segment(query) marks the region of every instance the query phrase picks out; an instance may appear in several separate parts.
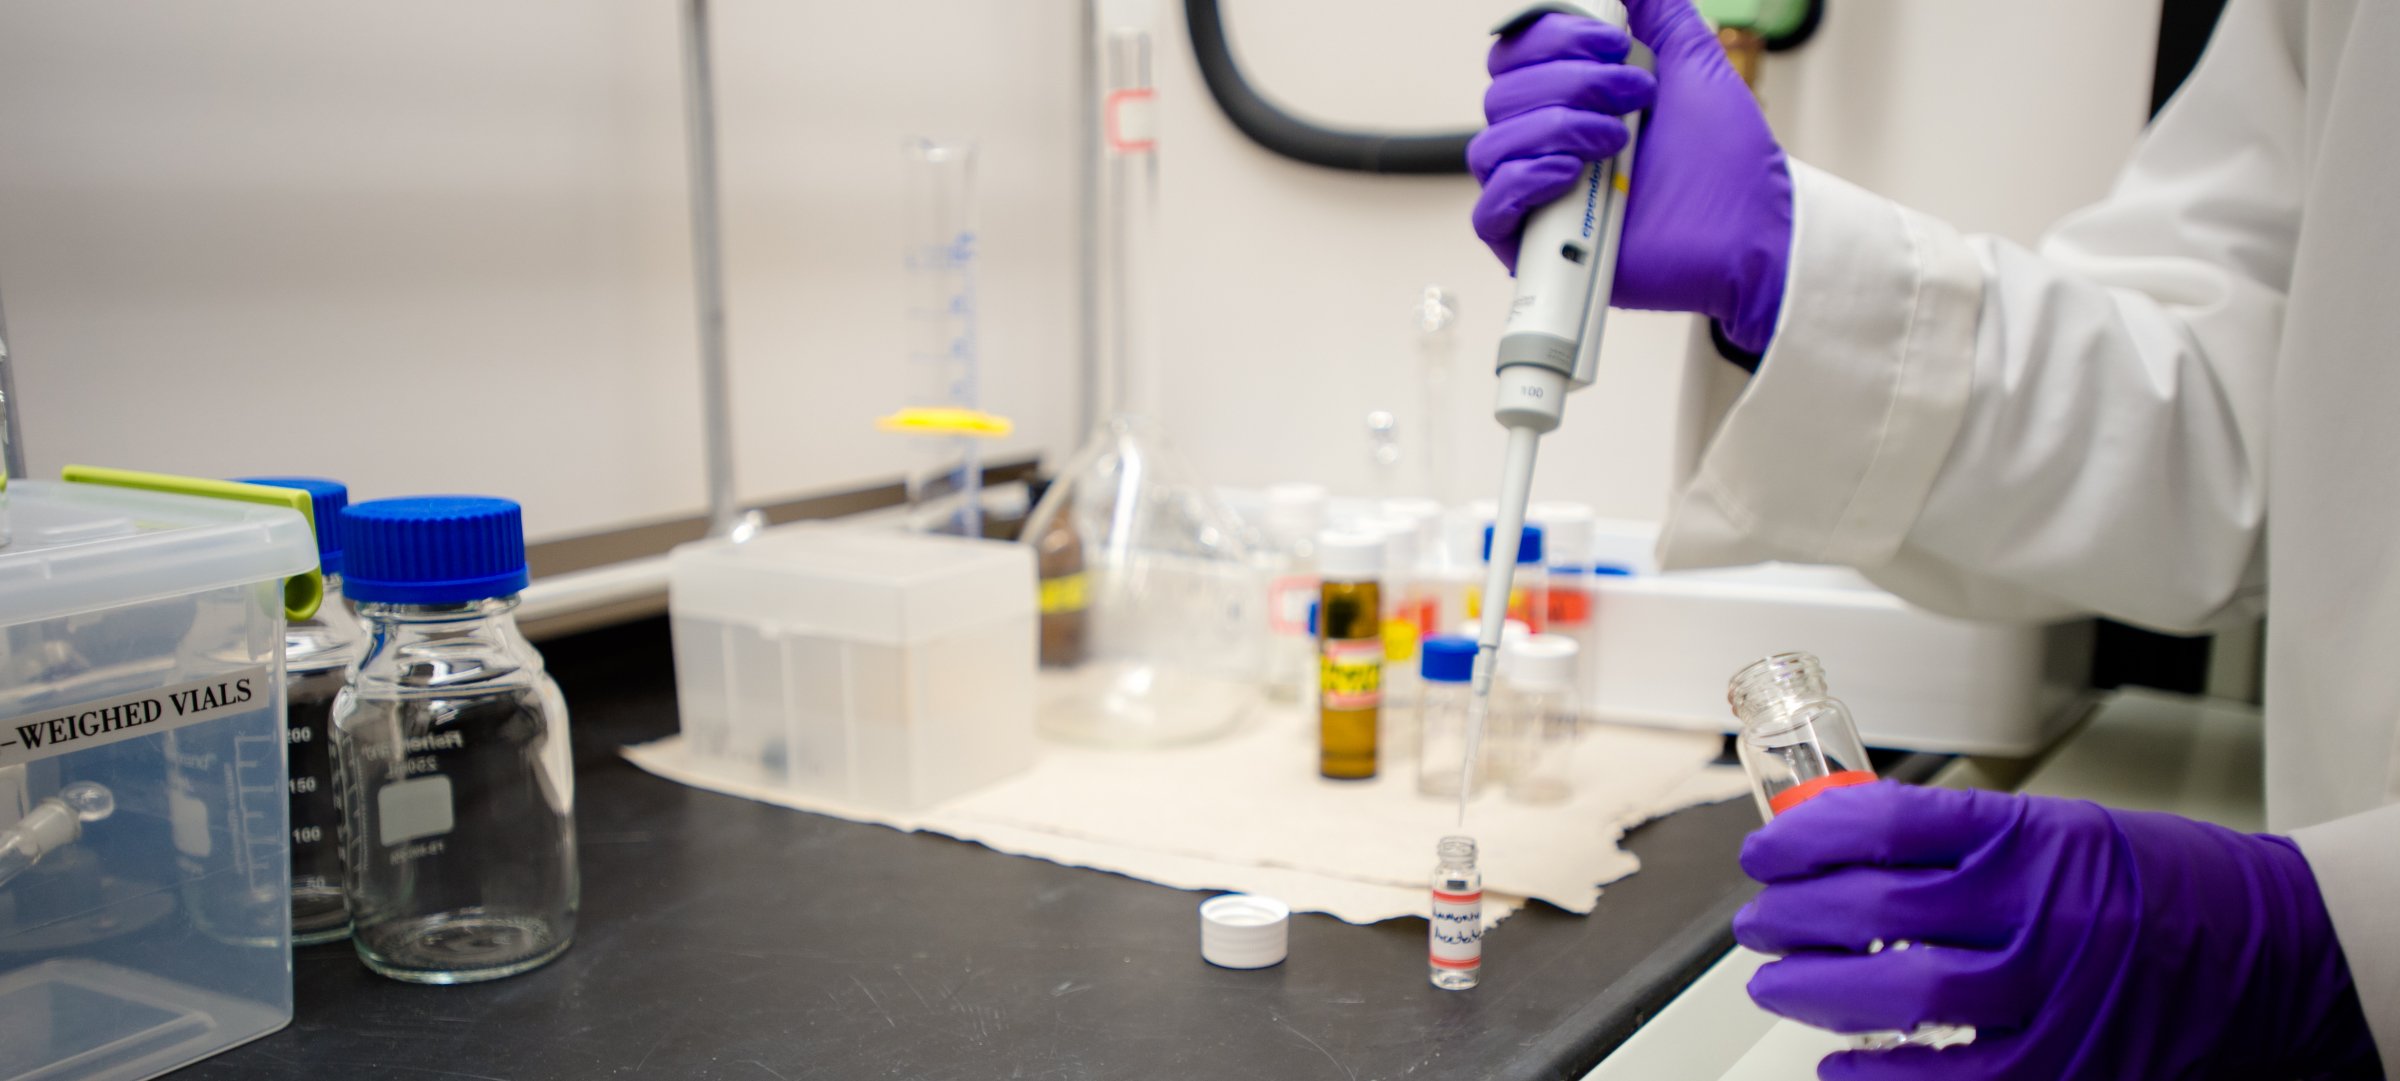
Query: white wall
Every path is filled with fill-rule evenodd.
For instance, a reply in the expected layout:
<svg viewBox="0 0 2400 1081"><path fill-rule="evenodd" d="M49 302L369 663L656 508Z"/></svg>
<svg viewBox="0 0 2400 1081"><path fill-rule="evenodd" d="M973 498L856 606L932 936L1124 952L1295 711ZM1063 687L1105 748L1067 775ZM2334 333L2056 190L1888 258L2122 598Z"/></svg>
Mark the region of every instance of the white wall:
<svg viewBox="0 0 2400 1081"><path fill-rule="evenodd" d="M346 478L361 496L433 490L490 491L523 499L536 539L694 511L703 503L675 3L653 0L324 4L315 0L0 1L0 296L12 331L32 467L44 475L73 460L195 473L310 471ZM928 0L841 5L722 0L715 5L730 311L741 491L755 499L895 474L896 440L868 428L901 395L901 141L910 134L973 135L985 143L984 252L984 350L989 403L1022 425L1003 451L1072 443L1072 213L1076 17L1070 4Z"/></svg>
<svg viewBox="0 0 2400 1081"><path fill-rule="evenodd" d="M348 477L363 495L464 488L522 497L537 538L695 511L702 502L674 5L658 0L329 5L311 0L0 0L0 271L36 472L81 460L214 474L304 468ZM984 372L990 404L1021 423L1006 449L1066 450L1075 440L1072 232L1076 6L1073 0L903 0L841 5L718 0L718 51L741 490L758 499L893 474L899 452L866 423L900 396L899 141L913 132L980 135L985 146ZM1414 359L1409 307L1428 282L1461 296L1453 423L1469 438L1462 473L1477 495L1497 473L1486 364L1509 284L1465 226L1470 180L1347 175L1289 163L1248 144L1205 99L1173 4L1161 34L1165 396L1177 441L1207 476L1236 485L1312 476L1356 492L1370 483L1364 412L1408 405ZM2144 116L2157 5L1840 0L1814 45L1769 62L1769 115L1794 153L1963 224L2029 239L2052 217L2099 194ZM1515 0L1226 0L1235 45L1255 83L1296 110L1335 122L1424 129L1476 122L1487 29ZM1579 396L1545 456L1543 490L1639 518L1662 512L1686 319L1651 315L1614 319L1601 384Z"/></svg>
<svg viewBox="0 0 2400 1081"><path fill-rule="evenodd" d="M1510 285L1465 225L1475 186L1465 178L1372 178L1296 165L1255 148L1213 111L1178 30L1161 66L1167 123L1165 208L1172 280L1169 397L1183 408L1176 433L1199 467L1227 483L1252 484L1313 475L1355 492L1372 480L1363 413L1407 400L1412 338L1405 310L1426 283L1442 283L1463 297L1453 425L1468 436L1468 487L1478 496L1497 479L1500 438L1489 418L1489 357ZM1771 121L1792 153L1968 227L2030 240L2053 218L2100 195L2145 118L2158 6L2042 0L1990 5L1895 0L1839 0L1812 45L1769 60L1764 89ZM1390 129L1456 127L1478 123L1487 28L1520 5L1512 0L1225 0L1230 36L1253 83L1295 112L1333 122ZM1612 318L1601 380L1571 403L1565 428L1546 441L1538 483L1547 497L1586 499L1613 515L1654 518L1665 510L1678 372L1690 324L1681 317L1640 314Z"/></svg>

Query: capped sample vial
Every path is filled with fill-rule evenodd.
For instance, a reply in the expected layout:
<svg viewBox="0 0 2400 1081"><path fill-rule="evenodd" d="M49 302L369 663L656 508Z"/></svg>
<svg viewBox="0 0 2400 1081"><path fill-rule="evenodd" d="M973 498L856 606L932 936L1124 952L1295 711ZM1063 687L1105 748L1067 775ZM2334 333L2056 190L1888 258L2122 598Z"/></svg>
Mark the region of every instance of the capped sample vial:
<svg viewBox="0 0 2400 1081"><path fill-rule="evenodd" d="M1574 639L1557 633L1546 633L1503 644L1501 663L1506 676L1494 774L1505 782L1508 799L1527 804L1554 804L1567 800L1573 792L1573 748L1581 729L1580 705L1575 685L1580 646Z"/></svg>
<svg viewBox="0 0 2400 1081"><path fill-rule="evenodd" d="M1485 771L1479 767L1471 771L1465 768L1468 716L1472 700L1471 679L1478 646L1473 638L1466 636L1437 636L1423 641L1420 666L1421 684L1417 703L1418 747L1418 792L1424 796L1457 797L1464 782L1471 797L1482 784Z"/></svg>
<svg viewBox="0 0 2400 1081"><path fill-rule="evenodd" d="M1267 616L1269 628L1266 685L1271 699L1307 703L1315 688L1315 641L1309 629L1309 606L1321 602L1316 547L1325 522L1329 492L1320 485L1294 482L1271 485L1267 488L1263 530L1268 547L1261 555L1269 581Z"/></svg>
<svg viewBox="0 0 2400 1081"><path fill-rule="evenodd" d="M1482 877L1477 866L1477 843L1469 836L1445 836L1437 845L1437 864L1431 879L1432 913L1429 926L1429 978L1433 986L1446 990L1463 990L1477 986L1481 962L1481 923Z"/></svg>
<svg viewBox="0 0 2400 1081"><path fill-rule="evenodd" d="M1541 633L1546 629L1550 604L1547 571L1545 564L1546 541L1543 526L1529 522L1524 525L1514 563L1507 606L1507 619L1524 623L1532 632ZM1483 600L1481 586L1468 589L1465 602L1466 614L1470 619L1480 619ZM1495 527L1487 524L1482 531L1482 559L1487 566L1492 562Z"/></svg>
<svg viewBox="0 0 2400 1081"><path fill-rule="evenodd" d="M1327 532L1320 537L1316 546L1320 570L1318 691L1320 774L1330 779L1361 780L1376 777L1385 647L1380 628L1381 593L1379 584L1384 548L1382 535L1369 533Z"/></svg>
<svg viewBox="0 0 2400 1081"><path fill-rule="evenodd" d="M293 945L308 945L348 938L352 928L344 884L340 805L335 789L330 721L333 704L363 646L365 631L341 593L344 564L339 518L348 501L346 485L321 477L276 476L241 478L241 483L296 489L310 495L325 593L318 609L312 617L287 623L285 636L286 734L291 864L291 928Z"/></svg>
<svg viewBox="0 0 2400 1081"><path fill-rule="evenodd" d="M336 759L341 778L348 884L357 954L375 972L407 982L449 984L495 979L538 967L566 949L574 934L579 892L573 821L573 782L565 703L512 616L527 580L519 505L502 498L439 496L374 501L351 506L342 517L349 595L370 632L366 652L332 710Z"/></svg>

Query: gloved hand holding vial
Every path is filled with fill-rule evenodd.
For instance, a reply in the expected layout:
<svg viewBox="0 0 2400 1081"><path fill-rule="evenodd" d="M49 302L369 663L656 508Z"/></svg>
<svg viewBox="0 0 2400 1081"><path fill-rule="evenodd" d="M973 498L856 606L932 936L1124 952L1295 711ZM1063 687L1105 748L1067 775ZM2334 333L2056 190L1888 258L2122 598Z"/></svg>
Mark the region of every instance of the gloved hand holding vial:
<svg viewBox="0 0 2400 1081"><path fill-rule="evenodd" d="M1926 1023L1973 1026L1972 1045L1839 1053L1820 1064L1821 1077L1893 1079L2376 1076L2400 1023L2400 941L2387 914L2400 866L2391 684L2376 660L2392 653L2391 530L2362 525L2359 464L2391 460L2392 367L2359 360L2394 335L2395 315L2349 287L2390 277L2388 194L2358 148L2388 146L2392 102L2373 66L2343 62L2400 34L2380 5L2338 9L2235 0L2187 83L2159 110L2109 194L2060 224L2037 249L1975 234L1791 161L1691 0L1627 0L1629 31L1559 11L1512 25L1491 52L1486 128L1467 153L1483 189L1473 229L1522 275L1543 209L1643 132L1628 191L1613 303L1708 316L1718 352L1750 374L1671 506L1659 553L1669 567L1778 558L1857 565L1903 597L1959 615L2022 619L2090 612L2188 634L2269 609L2284 646L2267 650L2267 815L2289 838L2071 801L1869 783L1855 734L1828 736L1830 711L1743 744L1767 822L1744 846L1743 867L1767 886L1735 926L1745 945L1788 956L1759 970L1751 996L1771 1012L1842 1031L1911 1031ZM1654 76L1626 62L1637 41L1655 53ZM2372 113L2323 110L2330 100L2376 102Z"/></svg>

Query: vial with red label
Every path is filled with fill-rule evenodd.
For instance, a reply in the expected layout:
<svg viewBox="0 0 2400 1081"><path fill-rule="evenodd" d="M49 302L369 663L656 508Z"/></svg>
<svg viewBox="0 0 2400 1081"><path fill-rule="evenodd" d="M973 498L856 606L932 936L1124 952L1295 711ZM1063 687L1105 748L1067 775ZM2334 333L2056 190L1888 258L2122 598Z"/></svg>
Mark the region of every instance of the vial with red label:
<svg viewBox="0 0 2400 1081"><path fill-rule="evenodd" d="M1773 655L1743 668L1729 682L1728 699L1741 727L1737 744L1738 755L1748 775L1762 816L1769 819L1829 789L1873 782L1876 778L1847 707L1827 692L1823 667L1816 657L1803 651Z"/></svg>
<svg viewBox="0 0 2400 1081"><path fill-rule="evenodd" d="M1477 845L1470 836L1444 836L1437 845L1437 864L1431 879L1431 915L1429 931L1429 974L1431 985L1444 990L1465 990L1478 985L1481 962L1481 909L1483 882L1477 863Z"/></svg>

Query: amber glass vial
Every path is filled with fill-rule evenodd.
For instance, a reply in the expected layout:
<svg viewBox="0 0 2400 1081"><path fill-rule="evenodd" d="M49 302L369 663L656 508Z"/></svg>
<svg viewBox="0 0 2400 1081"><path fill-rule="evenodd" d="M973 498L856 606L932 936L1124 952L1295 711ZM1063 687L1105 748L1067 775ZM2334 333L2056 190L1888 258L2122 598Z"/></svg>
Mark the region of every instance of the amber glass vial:
<svg viewBox="0 0 2400 1081"><path fill-rule="evenodd" d="M1381 536L1333 531L1320 537L1319 673L1320 775L1343 780L1371 779L1376 775L1385 647L1381 633L1379 580L1383 550Z"/></svg>

